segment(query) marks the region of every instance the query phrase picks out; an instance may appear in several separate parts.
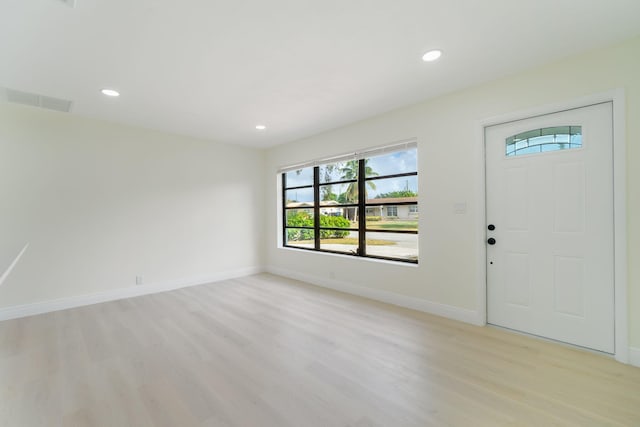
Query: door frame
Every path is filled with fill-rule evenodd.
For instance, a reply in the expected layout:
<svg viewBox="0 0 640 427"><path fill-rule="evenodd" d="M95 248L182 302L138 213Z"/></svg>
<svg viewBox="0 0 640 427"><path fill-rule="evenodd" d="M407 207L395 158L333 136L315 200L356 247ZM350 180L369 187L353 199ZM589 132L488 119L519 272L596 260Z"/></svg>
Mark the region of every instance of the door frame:
<svg viewBox="0 0 640 427"><path fill-rule="evenodd" d="M564 102L551 104L483 119L477 122L477 187L476 192L478 209L476 242L478 251L477 266L478 275L476 282L477 313L476 324L487 325L487 279L486 262L487 258L486 243L486 178L485 131L487 127L588 106L606 102L612 102L613 136L613 189L614 243L614 332L615 345L614 358L621 363L629 363L628 328L627 240L626 217L626 148L625 121L625 96L623 88L591 95Z"/></svg>

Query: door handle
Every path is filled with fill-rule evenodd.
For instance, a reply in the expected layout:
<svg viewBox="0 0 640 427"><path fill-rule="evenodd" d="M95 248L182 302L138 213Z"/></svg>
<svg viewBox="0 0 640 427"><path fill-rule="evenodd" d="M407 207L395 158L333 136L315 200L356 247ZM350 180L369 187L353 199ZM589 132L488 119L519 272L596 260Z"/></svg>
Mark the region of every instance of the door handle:
<svg viewBox="0 0 640 427"><path fill-rule="evenodd" d="M496 229L494 228L496 228L494 224L489 224L488 226L488 230L492 231Z"/></svg>
<svg viewBox="0 0 640 427"><path fill-rule="evenodd" d="M487 241L488 244L491 245L495 245L496 241L495 238L489 238Z"/></svg>

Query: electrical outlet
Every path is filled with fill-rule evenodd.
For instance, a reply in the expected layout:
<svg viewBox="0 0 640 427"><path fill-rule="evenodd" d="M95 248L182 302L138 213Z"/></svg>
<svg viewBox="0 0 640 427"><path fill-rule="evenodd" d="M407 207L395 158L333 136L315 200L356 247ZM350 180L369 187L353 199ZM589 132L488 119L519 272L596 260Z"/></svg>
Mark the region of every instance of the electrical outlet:
<svg viewBox="0 0 640 427"><path fill-rule="evenodd" d="M141 276L136 276L135 282L136 280L136 285L142 285L143 283L143 277Z"/></svg>

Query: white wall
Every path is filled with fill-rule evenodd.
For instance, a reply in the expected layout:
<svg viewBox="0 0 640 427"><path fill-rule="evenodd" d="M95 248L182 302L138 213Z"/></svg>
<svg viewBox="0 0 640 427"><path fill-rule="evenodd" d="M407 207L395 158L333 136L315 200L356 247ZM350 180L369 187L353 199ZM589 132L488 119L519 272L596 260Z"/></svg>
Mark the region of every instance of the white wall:
<svg viewBox="0 0 640 427"><path fill-rule="evenodd" d="M144 283L150 286L170 283L177 284L249 271L263 265L263 218L255 214L263 210L264 202L262 188L264 153L260 151L117 125L60 113L0 103L0 276L27 242L30 246L0 288L0 308L134 287L136 276L143 276Z"/></svg>
<svg viewBox="0 0 640 427"><path fill-rule="evenodd" d="M478 224L480 216L478 198L481 136L479 122L487 118L570 100L618 88L624 88L627 102L626 118L628 187L628 221L630 344L640 348L640 263L633 261L640 259L640 167L640 63L640 39L634 39L620 45L571 58L524 73L389 113L308 139L276 147L268 151L266 172L268 185L267 200L267 264L274 271L329 285L358 287L372 295L399 296L401 302L413 299L442 312L448 311L459 318L468 318L469 313L479 311L481 295L476 295L479 272L478 257L478 233L485 234ZM419 146L420 262L418 267L399 265L277 248L276 177L277 167L401 140L417 136ZM454 214L454 203L466 202L468 209L466 214Z"/></svg>

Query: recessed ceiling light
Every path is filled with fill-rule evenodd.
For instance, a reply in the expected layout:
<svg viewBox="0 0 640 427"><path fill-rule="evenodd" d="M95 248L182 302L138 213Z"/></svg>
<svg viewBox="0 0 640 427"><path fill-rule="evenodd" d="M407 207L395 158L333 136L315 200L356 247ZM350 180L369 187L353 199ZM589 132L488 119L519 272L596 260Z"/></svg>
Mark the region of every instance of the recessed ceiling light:
<svg viewBox="0 0 640 427"><path fill-rule="evenodd" d="M429 62L434 61L441 57L443 51L435 49L437 50L431 50L427 52L422 56L422 60L426 62Z"/></svg>
<svg viewBox="0 0 640 427"><path fill-rule="evenodd" d="M257 125L254 127L258 130L265 130L266 128L266 126L264 125Z"/></svg>
<svg viewBox="0 0 640 427"><path fill-rule="evenodd" d="M113 97L117 97L121 95L120 94L118 91L111 89L106 89L106 88L101 90L101 93L107 96Z"/></svg>

